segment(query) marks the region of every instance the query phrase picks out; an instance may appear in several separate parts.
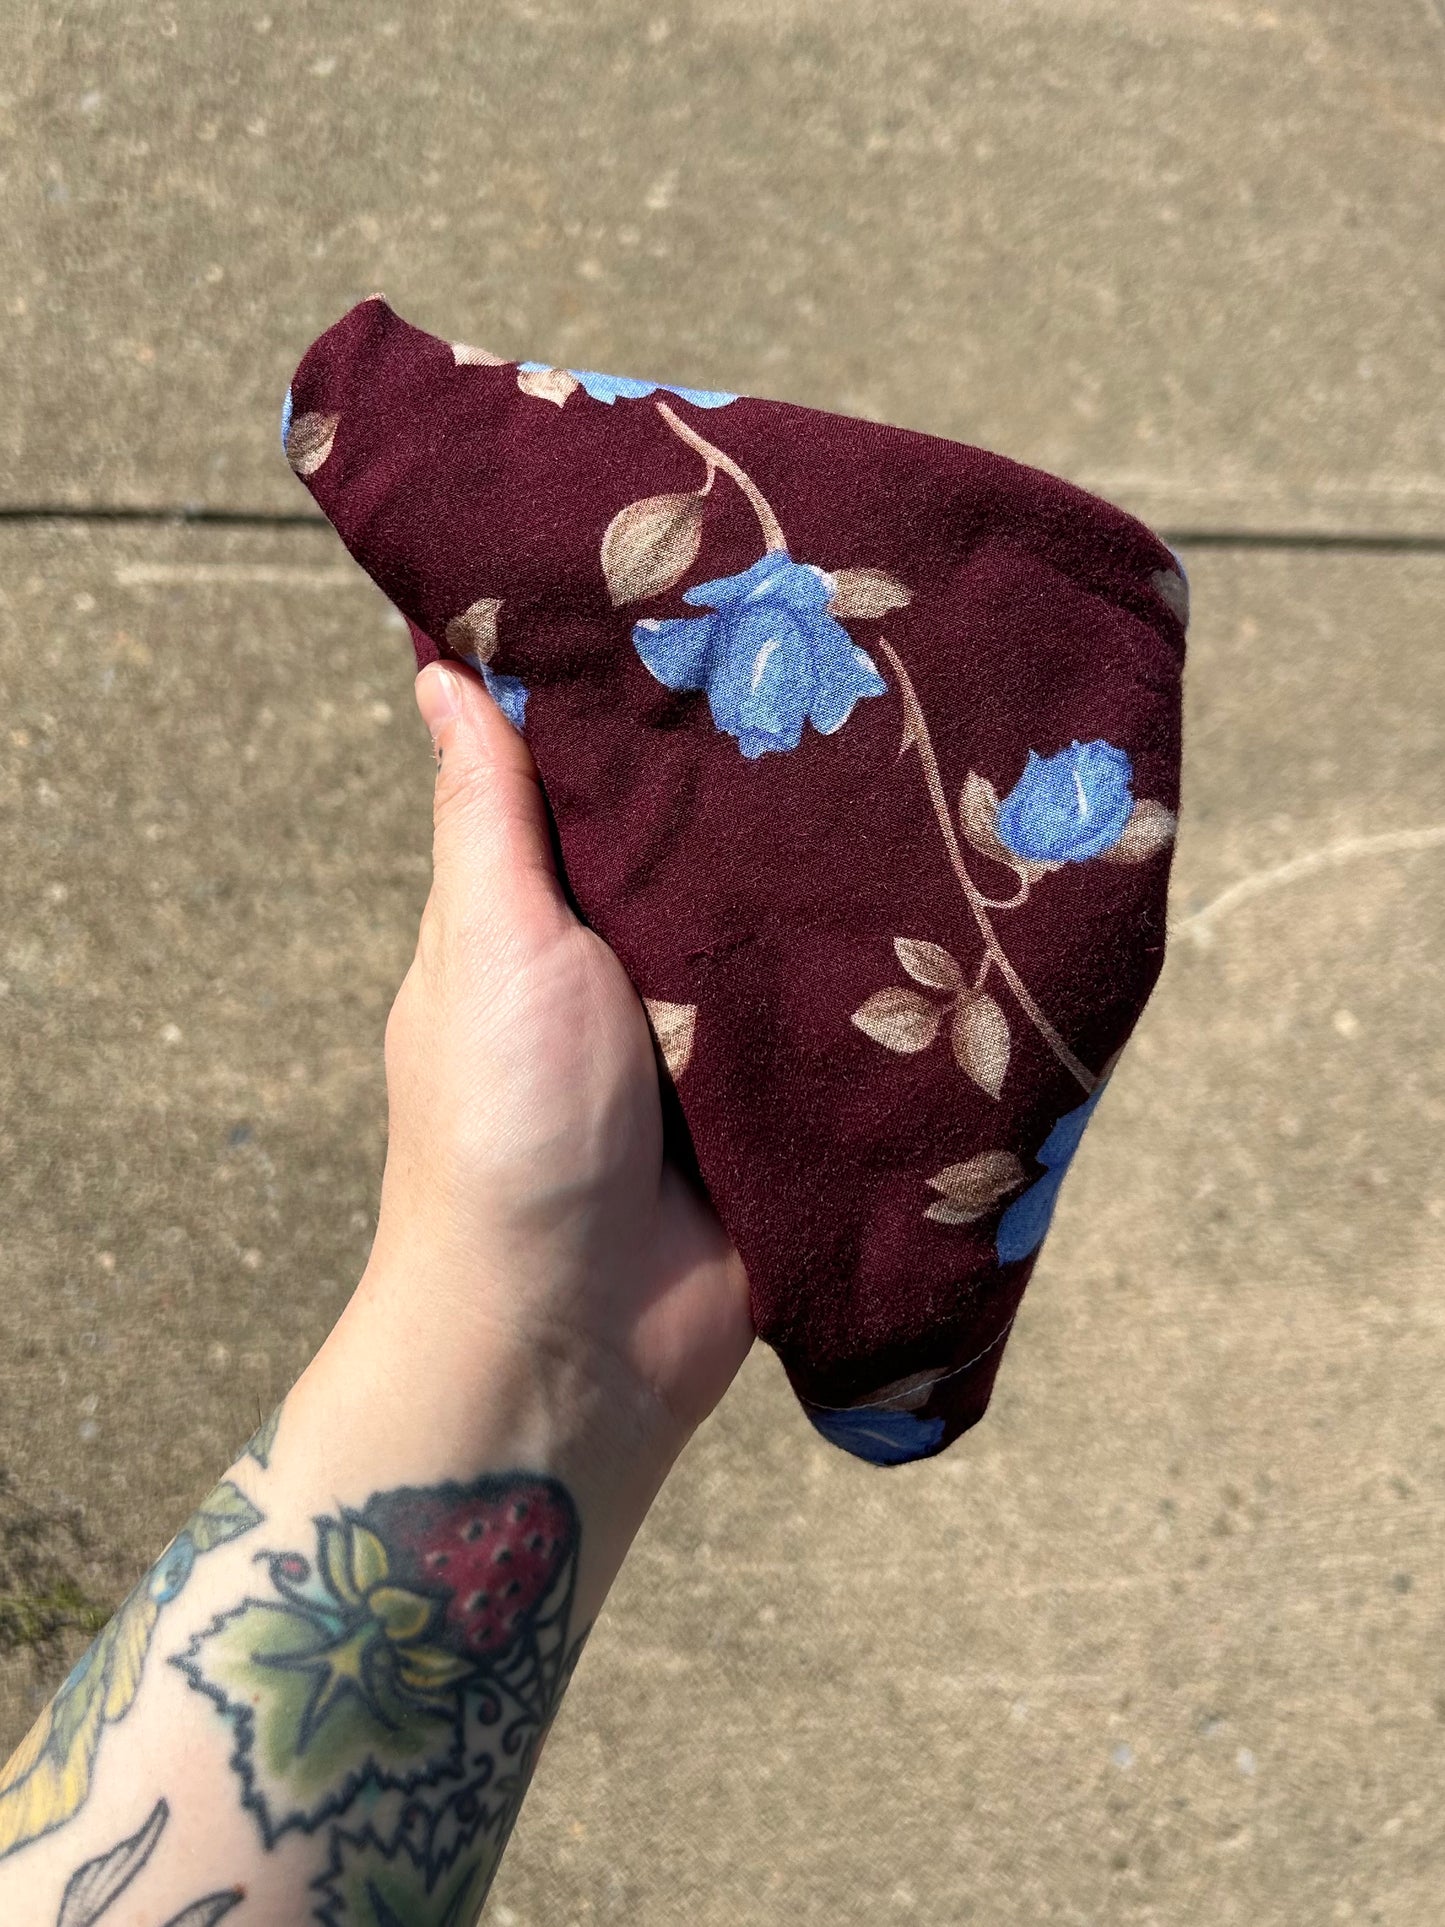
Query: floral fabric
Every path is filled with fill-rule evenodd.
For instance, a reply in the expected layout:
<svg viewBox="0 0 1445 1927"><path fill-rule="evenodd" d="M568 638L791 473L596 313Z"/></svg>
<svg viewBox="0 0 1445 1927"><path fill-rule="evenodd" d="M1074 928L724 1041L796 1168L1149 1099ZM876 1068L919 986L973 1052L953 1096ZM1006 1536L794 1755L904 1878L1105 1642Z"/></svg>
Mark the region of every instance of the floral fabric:
<svg viewBox="0 0 1445 1927"><path fill-rule="evenodd" d="M589 371L569 370L569 374L594 399L611 404L619 398L641 398L663 389L704 408L720 407L737 399L734 395L717 391L706 391L648 382L633 378ZM550 373L549 365L537 362L522 362L517 364L520 373Z"/></svg>
<svg viewBox="0 0 1445 1927"><path fill-rule="evenodd" d="M1016 787L1001 801L995 822L1000 840L1012 854L1038 862L1078 862L1106 853L1118 844L1133 811L1130 759L1124 750L1103 741L1081 744L1077 742L1045 759L1031 749L1026 767Z"/></svg>
<svg viewBox="0 0 1445 1927"><path fill-rule="evenodd" d="M442 655L470 663L531 745L551 803L574 899L630 970L657 1038L669 1151L706 1185L746 1264L757 1332L775 1348L817 1435L870 1464L892 1466L941 1452L981 1416L1065 1175L1163 960L1165 894L1177 820L1187 583L1173 554L1134 519L1063 482L961 443L727 392L506 359L414 328L372 296L312 343L284 399L285 455L360 563L406 616L418 664Z"/></svg>
<svg viewBox="0 0 1445 1927"><path fill-rule="evenodd" d="M713 612L700 618L642 618L633 629L634 646L649 671L669 689L706 689L714 724L734 736L744 756L797 748L805 719L824 735L840 729L860 697L884 694L887 686L871 660L827 609L837 589L833 579L816 566L796 564L783 551L769 553L738 576L702 583L683 591L683 601Z"/></svg>

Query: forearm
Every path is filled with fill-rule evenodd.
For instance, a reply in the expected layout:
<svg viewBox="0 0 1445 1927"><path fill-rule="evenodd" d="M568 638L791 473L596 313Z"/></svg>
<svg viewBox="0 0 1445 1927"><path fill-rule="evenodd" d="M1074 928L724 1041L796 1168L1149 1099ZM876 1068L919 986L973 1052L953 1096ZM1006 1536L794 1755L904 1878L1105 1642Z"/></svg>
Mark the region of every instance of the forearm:
<svg viewBox="0 0 1445 1927"><path fill-rule="evenodd" d="M103 1927L203 1927L237 1906L236 1927L273 1927L333 1917L368 1927L468 1927L484 1899L571 1670L626 1551L682 1442L627 1396L611 1394L587 1365L500 1334L417 1329L418 1280L369 1278L270 1426L254 1439L109 1623L0 1777L0 1918L14 1927L56 1927L69 1889L64 1927L87 1927L107 1893Z"/></svg>

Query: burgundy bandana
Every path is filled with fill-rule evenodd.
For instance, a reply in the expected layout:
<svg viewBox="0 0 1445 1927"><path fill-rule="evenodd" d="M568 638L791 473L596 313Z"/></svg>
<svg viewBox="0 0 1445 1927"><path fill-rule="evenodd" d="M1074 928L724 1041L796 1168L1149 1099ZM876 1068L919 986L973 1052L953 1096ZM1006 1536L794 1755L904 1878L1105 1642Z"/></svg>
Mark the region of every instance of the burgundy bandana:
<svg viewBox="0 0 1445 1927"><path fill-rule="evenodd" d="M645 1004L660 1050L669 1153L703 1182L747 1267L753 1315L818 1432L853 1455L886 1466L938 1453L981 1417L1069 1162L1163 963L1167 882L1178 808L1186 581L1168 547L1124 513L1055 478L961 443L780 402L514 361L417 330L374 295L311 345L286 396L281 433L287 457L359 563L407 618L419 665L440 656L470 662L530 745L550 800L573 902L621 959Z"/></svg>

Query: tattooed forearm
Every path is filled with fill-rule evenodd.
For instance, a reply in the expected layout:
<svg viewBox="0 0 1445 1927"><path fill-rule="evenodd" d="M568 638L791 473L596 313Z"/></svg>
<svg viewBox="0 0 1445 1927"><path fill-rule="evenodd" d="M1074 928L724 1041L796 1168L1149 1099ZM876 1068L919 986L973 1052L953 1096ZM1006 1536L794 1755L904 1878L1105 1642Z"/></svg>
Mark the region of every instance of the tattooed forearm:
<svg viewBox="0 0 1445 1927"><path fill-rule="evenodd" d="M92 1927L147 1863L170 1815L167 1801L160 1799L140 1829L105 1853L81 1865L66 1885L55 1927ZM243 1888L231 1887L205 1896L171 1917L164 1927L212 1927L245 1897Z"/></svg>
<svg viewBox="0 0 1445 1927"><path fill-rule="evenodd" d="M262 1515L232 1481L219 1483L130 1594L74 1668L9 1762L0 1767L0 1861L32 1840L66 1823L82 1806L89 1792L95 1760L107 1727L123 1719L133 1703L159 1617L188 1581L197 1557L261 1523Z"/></svg>
<svg viewBox="0 0 1445 1927"><path fill-rule="evenodd" d="M334 1927L468 1927L484 1903L557 1710L591 1628L573 1629L581 1523L568 1487L552 1476L513 1470L461 1482L390 1488L312 1519L306 1550L262 1545L224 1608L210 1615L167 1660L230 1727L232 1791L255 1824L255 1851L267 1857L298 1836L311 1838L310 1918ZM5 1770L0 1810L7 1852L60 1826L84 1805L103 1734L130 1709L162 1611L185 1585L198 1554L267 1523L230 1479L220 1483L124 1603ZM89 1927L146 1865L170 1813L162 1798L139 1830L71 1876L55 1927ZM214 1891L165 1922L165 1927L209 1927L240 1902L243 1886ZM225 1574L217 1567L213 1595L224 1597Z"/></svg>
<svg viewBox="0 0 1445 1927"><path fill-rule="evenodd" d="M293 1831L322 1838L316 1919L359 1927L467 1927L483 1903L556 1710L590 1630L570 1635L580 1531L572 1496L557 1479L518 1472L374 1493L364 1506L316 1518L314 1556L293 1550L257 1553L266 1583L206 1625L171 1662L230 1722L235 1737L231 1766L267 1851Z"/></svg>
<svg viewBox="0 0 1445 1927"><path fill-rule="evenodd" d="M447 1380L444 1360L403 1373L363 1323L339 1330L115 1614L0 1775L0 1927L234 1927L283 1919L329 1927L470 1927L483 1907L596 1614L663 1475L661 1454L627 1465L603 1388L503 1345L468 1356L465 1373Z"/></svg>

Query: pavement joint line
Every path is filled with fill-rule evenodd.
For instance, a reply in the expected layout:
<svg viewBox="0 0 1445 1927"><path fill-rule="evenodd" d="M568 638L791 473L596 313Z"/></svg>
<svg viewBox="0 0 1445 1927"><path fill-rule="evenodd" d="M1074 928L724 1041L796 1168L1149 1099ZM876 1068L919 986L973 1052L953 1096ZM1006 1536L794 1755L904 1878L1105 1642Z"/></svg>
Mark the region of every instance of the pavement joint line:
<svg viewBox="0 0 1445 1927"><path fill-rule="evenodd" d="M1363 837L1348 838L1240 878L1199 910L1170 925L1168 935L1175 938L1188 932L1201 946L1210 943L1213 920L1239 904L1301 878L1365 856L1397 854L1445 846L1445 823Z"/></svg>
<svg viewBox="0 0 1445 1927"><path fill-rule="evenodd" d="M229 526L267 529L300 527L326 529L333 527L326 517L308 512L228 510L195 507L97 506L92 507L37 504L0 505L0 522L49 521L75 521L124 524L129 523L169 525Z"/></svg>
<svg viewBox="0 0 1445 1927"><path fill-rule="evenodd" d="M1160 536L1169 545L1187 548L1224 548L1328 552L1445 554L1445 533L1290 529L1260 530L1184 527L1159 529ZM59 521L153 525L231 527L264 530L295 528L333 529L326 517L308 513L164 507L73 507L23 504L0 507L0 523Z"/></svg>

